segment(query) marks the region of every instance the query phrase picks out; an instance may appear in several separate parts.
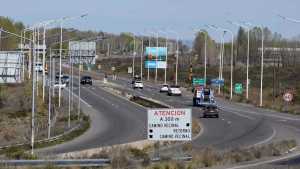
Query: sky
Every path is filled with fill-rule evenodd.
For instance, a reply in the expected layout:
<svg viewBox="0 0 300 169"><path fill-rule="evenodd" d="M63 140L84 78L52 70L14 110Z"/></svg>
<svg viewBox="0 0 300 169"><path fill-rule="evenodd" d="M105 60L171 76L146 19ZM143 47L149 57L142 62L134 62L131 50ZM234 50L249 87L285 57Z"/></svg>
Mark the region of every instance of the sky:
<svg viewBox="0 0 300 169"><path fill-rule="evenodd" d="M299 6L300 8L300 0L46 0L1 0L1 10L0 15L9 17L17 21L22 21L27 25L31 25L42 21L59 18L66 16L77 16L88 12L88 16L84 19L78 19L64 23L66 27L72 27L84 30L102 31L115 33L126 32L132 32L138 34L149 34L150 31L161 30L172 30L178 33L181 39L192 39L194 34L193 29L198 28L205 28L205 24L212 24L229 29L236 32L238 27L229 24L227 20L236 21L248 21L252 23L267 26L273 31L280 33L285 37L294 37L300 34L300 24L290 22L283 20L277 16L278 14L297 19L300 19ZM212 30L208 31L215 39L219 40L220 34ZM169 36L176 36L169 33Z"/></svg>

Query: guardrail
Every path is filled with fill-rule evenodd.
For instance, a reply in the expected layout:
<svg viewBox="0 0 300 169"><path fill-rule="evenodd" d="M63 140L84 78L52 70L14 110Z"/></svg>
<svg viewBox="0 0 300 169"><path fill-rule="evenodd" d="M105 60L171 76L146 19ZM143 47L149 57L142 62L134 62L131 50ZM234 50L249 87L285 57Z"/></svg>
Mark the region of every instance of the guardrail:
<svg viewBox="0 0 300 169"><path fill-rule="evenodd" d="M0 165L5 166L44 166L48 165L63 166L106 166L110 164L110 159L68 159L64 160L0 160Z"/></svg>

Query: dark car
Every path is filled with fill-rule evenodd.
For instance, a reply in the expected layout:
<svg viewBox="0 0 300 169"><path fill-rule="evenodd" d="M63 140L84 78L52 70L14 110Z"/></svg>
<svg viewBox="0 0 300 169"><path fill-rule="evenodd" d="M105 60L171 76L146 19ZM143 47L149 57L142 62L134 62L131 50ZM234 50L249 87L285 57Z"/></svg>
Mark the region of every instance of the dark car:
<svg viewBox="0 0 300 169"><path fill-rule="evenodd" d="M210 117L212 116L217 118L219 117L219 113L217 105L213 104L208 104L210 105L206 105L203 109L203 115L204 119L206 117Z"/></svg>
<svg viewBox="0 0 300 169"><path fill-rule="evenodd" d="M68 77L70 76L64 75L63 76L61 79L63 84L64 83L67 85L69 85L70 78Z"/></svg>
<svg viewBox="0 0 300 169"><path fill-rule="evenodd" d="M87 84L88 84L92 85L92 78L89 76L83 76L81 79L80 83L84 85Z"/></svg>

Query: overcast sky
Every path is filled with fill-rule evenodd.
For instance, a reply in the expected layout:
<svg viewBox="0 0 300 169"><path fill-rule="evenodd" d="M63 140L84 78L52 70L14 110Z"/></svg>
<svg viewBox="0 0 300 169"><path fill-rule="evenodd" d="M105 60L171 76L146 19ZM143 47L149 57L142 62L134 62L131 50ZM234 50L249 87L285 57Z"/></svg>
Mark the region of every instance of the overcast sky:
<svg viewBox="0 0 300 169"><path fill-rule="evenodd" d="M255 24L262 24L269 27L274 31L278 32L287 37L292 37L300 34L300 24L297 24L284 21L276 16L279 14L298 19L300 19L299 6L300 8L300 0L2 0L1 5L1 11L0 15L4 16L8 16L13 19L19 21L23 21L25 24L30 25L40 21L58 18L65 16L75 16L84 13L89 13L88 17L84 20L80 20L69 22L65 26L72 27L86 30L86 29L99 31L100 30L117 33L126 31L143 33L146 30L167 28L179 32L181 36L186 39L192 37L192 28L201 27L206 24L213 24L231 29L236 32L237 28L227 23L226 20L241 21L249 21ZM213 37L218 39L218 34L212 33Z"/></svg>

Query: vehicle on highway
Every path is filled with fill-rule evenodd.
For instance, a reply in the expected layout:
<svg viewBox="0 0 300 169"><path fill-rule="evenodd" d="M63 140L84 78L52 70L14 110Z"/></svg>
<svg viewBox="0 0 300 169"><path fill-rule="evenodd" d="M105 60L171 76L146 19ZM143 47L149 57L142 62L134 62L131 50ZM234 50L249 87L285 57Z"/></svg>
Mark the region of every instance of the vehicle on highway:
<svg viewBox="0 0 300 169"><path fill-rule="evenodd" d="M193 102L193 106L205 107L206 105L215 104L214 93L213 95L213 90L209 88L198 88L194 90Z"/></svg>
<svg viewBox="0 0 300 169"><path fill-rule="evenodd" d="M182 92L181 94L180 86L176 85L171 85L170 87L169 85L168 92L169 97L170 96L174 95L177 96L181 96Z"/></svg>
<svg viewBox="0 0 300 169"><path fill-rule="evenodd" d="M69 76L65 75L63 75L61 79L62 81L62 83L65 83L68 87L70 79Z"/></svg>
<svg viewBox="0 0 300 169"><path fill-rule="evenodd" d="M66 88L67 84L65 83L63 83L59 84L59 81L55 81L54 86L54 88L59 88L63 89Z"/></svg>
<svg viewBox="0 0 300 169"><path fill-rule="evenodd" d="M143 82L141 81L135 81L133 85L134 90L135 89L138 88L143 89Z"/></svg>
<svg viewBox="0 0 300 169"><path fill-rule="evenodd" d="M55 76L56 80L60 79L59 78L59 77L64 78L62 77L64 76L62 72L60 76L60 74L58 71Z"/></svg>
<svg viewBox="0 0 300 169"><path fill-rule="evenodd" d="M135 82L136 81L141 81L141 77L139 75L135 75L132 80L131 84L133 85Z"/></svg>
<svg viewBox="0 0 300 169"><path fill-rule="evenodd" d="M38 72L43 72L43 65L40 63L36 63L35 70Z"/></svg>
<svg viewBox="0 0 300 169"><path fill-rule="evenodd" d="M81 77L80 83L84 85L87 84L92 85L93 81L92 83L92 79L91 76L85 76Z"/></svg>
<svg viewBox="0 0 300 169"><path fill-rule="evenodd" d="M214 117L218 118L219 116L219 112L218 108L216 104L207 104L203 109L203 116L204 118L209 117Z"/></svg>
<svg viewBox="0 0 300 169"><path fill-rule="evenodd" d="M163 84L161 88L160 87L160 92L163 93L164 92L168 92L169 86L168 84Z"/></svg>

